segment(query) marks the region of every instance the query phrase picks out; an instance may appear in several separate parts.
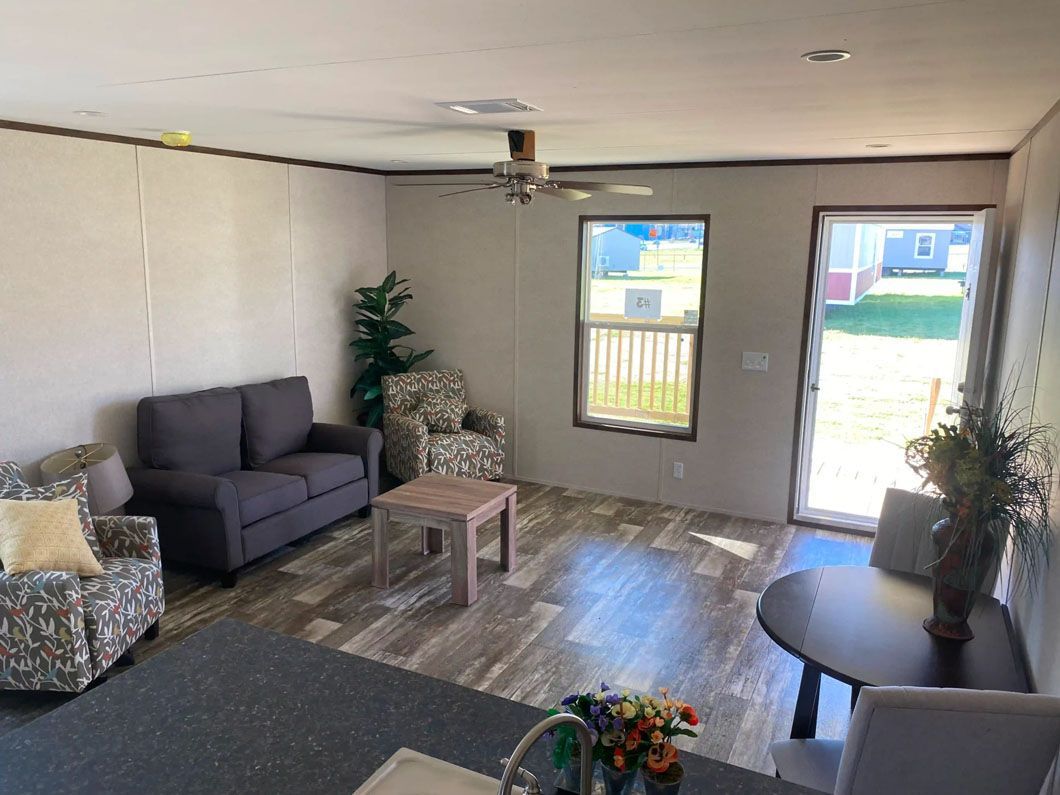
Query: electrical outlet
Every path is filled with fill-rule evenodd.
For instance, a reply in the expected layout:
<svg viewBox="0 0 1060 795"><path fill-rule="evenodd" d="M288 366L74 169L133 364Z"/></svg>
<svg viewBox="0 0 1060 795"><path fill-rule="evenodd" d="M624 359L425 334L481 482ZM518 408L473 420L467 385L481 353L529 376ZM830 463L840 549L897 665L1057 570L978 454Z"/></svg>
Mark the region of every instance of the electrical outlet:
<svg viewBox="0 0 1060 795"><path fill-rule="evenodd" d="M673 477L676 479L683 479L684 471L684 466L682 462L678 462L674 461L673 464Z"/></svg>
<svg viewBox="0 0 1060 795"><path fill-rule="evenodd" d="M769 359L768 353L756 352L748 352L744 351L742 355L742 370L763 372L768 371Z"/></svg>

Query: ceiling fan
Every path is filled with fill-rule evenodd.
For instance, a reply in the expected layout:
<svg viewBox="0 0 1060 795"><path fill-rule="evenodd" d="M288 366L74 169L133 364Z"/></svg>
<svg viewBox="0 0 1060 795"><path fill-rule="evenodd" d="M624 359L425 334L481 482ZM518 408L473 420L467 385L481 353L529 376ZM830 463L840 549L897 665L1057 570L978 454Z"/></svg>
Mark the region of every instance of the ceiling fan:
<svg viewBox="0 0 1060 795"><path fill-rule="evenodd" d="M549 179L549 165L535 160L535 134L533 130L511 130L507 133L511 160L493 163L493 182L466 182L394 183L399 186L430 186L461 187L465 189L439 194L443 197L485 190L505 189L505 200L511 204L529 204L536 193L572 201L589 198L593 191L645 196L653 196L653 190L650 186L638 185L559 180Z"/></svg>

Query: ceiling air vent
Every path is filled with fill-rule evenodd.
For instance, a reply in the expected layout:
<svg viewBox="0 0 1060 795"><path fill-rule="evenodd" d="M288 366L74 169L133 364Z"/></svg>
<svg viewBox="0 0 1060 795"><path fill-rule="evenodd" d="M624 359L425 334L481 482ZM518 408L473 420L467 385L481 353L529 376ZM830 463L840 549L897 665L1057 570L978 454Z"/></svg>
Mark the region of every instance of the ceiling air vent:
<svg viewBox="0 0 1060 795"><path fill-rule="evenodd" d="M440 102L436 104L440 107L468 115L481 114L516 113L540 111L537 107L513 98L508 99L497 99L451 102Z"/></svg>

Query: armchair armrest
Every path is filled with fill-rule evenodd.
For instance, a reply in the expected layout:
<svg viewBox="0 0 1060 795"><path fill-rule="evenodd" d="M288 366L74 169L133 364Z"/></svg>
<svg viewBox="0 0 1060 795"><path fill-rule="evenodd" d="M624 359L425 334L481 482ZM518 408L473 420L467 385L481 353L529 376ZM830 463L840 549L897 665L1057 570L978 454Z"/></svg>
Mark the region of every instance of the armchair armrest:
<svg viewBox="0 0 1060 795"><path fill-rule="evenodd" d="M223 512L232 511L238 528L238 502L235 486L224 478L197 473L143 468L130 468L127 473L134 488L134 500L161 503L177 506L211 509Z"/></svg>
<svg viewBox="0 0 1060 795"><path fill-rule="evenodd" d="M92 680L92 672L88 646L84 631L84 616L78 575L66 572L31 572L12 576L0 571L0 658L4 670L0 671L0 688L64 691L80 691Z"/></svg>
<svg viewBox="0 0 1060 795"><path fill-rule="evenodd" d="M152 517L136 516L94 516L92 520L104 556L109 557L136 558L160 563L161 559L156 520Z"/></svg>
<svg viewBox="0 0 1060 795"><path fill-rule="evenodd" d="M383 444L383 433L375 428L324 423L312 423L308 439L307 448L310 452L333 453L342 453L361 456L364 460L369 492L369 500L377 496L379 481L379 459Z"/></svg>
<svg viewBox="0 0 1060 795"><path fill-rule="evenodd" d="M475 408L469 408L463 420L463 427L487 437L493 441L499 450L503 451L505 435L505 419L501 414L483 409Z"/></svg>
<svg viewBox="0 0 1060 795"><path fill-rule="evenodd" d="M383 426L385 441L386 464L390 473L407 482L416 479L427 472L428 438L427 426L407 416L392 413L384 415Z"/></svg>

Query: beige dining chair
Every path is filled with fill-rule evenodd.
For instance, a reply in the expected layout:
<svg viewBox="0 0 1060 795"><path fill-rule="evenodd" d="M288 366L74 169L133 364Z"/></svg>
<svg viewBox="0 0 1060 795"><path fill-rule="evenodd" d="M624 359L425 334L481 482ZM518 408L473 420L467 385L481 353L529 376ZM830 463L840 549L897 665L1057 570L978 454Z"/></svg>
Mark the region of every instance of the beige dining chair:
<svg viewBox="0 0 1060 795"><path fill-rule="evenodd" d="M779 778L823 792L839 795L893 795L897 793L929 793L933 795L1039 795L1060 749L1060 698L1049 695L955 689L896 687L863 687L845 741L821 739L778 741L770 747Z"/></svg>
<svg viewBox="0 0 1060 795"><path fill-rule="evenodd" d="M930 566L938 557L930 536L930 528L947 514L936 496L893 488L887 488L868 564L874 567L913 573L925 576L930 575ZM998 573L996 567L984 578L981 593L993 594Z"/></svg>

